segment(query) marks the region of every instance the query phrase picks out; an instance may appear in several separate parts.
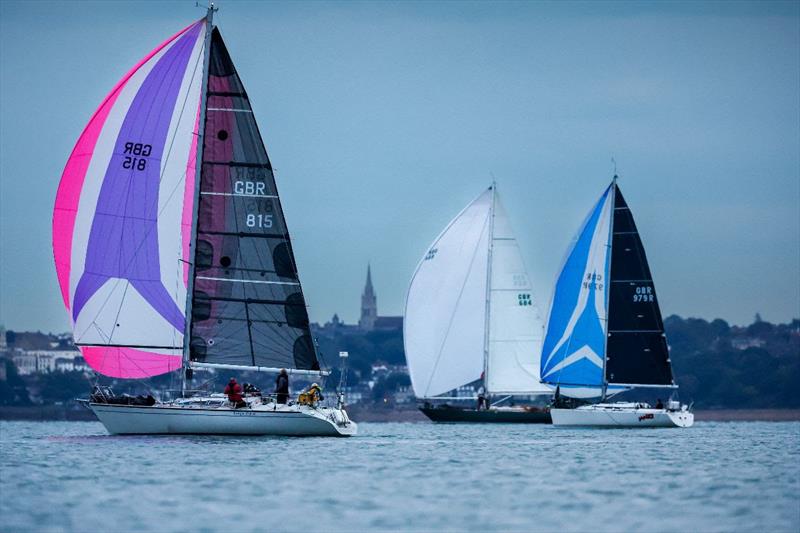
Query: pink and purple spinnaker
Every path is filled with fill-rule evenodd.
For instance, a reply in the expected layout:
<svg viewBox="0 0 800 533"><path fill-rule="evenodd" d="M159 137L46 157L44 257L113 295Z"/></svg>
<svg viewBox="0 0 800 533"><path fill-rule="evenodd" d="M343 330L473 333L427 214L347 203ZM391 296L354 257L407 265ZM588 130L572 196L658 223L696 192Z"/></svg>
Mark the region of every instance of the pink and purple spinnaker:
<svg viewBox="0 0 800 533"><path fill-rule="evenodd" d="M80 136L66 164L57 193L53 218L53 245L56 270L64 302L72 318L74 338L88 364L103 375L122 378L142 378L180 369L185 319L186 285L196 160L206 26L204 18L183 29L153 50L120 80L98 108Z"/></svg>

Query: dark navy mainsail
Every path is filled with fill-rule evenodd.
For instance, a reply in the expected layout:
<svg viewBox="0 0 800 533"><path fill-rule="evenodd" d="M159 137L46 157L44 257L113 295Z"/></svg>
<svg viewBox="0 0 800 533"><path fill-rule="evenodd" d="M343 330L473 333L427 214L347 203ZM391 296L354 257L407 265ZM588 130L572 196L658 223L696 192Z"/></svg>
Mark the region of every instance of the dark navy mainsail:
<svg viewBox="0 0 800 533"><path fill-rule="evenodd" d="M673 385L673 379L663 322L652 277L643 246L631 212L618 186L614 184L614 204L608 316L608 331L605 378L607 383L651 385Z"/></svg>
<svg viewBox="0 0 800 533"><path fill-rule="evenodd" d="M298 277L294 256L270 161L257 127L248 97L218 30L214 28L211 40L204 140L197 220L190 354L192 362L317 370L319 366L310 332L306 304Z"/></svg>

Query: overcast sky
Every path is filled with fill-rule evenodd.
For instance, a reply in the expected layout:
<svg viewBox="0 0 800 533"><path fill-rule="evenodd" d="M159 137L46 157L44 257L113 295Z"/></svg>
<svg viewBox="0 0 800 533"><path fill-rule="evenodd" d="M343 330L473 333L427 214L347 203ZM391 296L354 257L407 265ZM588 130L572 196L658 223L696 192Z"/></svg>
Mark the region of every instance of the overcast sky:
<svg viewBox="0 0 800 533"><path fill-rule="evenodd" d="M407 285L418 260L447 222L496 177L539 297L547 308L558 267L571 236L612 176L615 157L624 191L642 234L664 312L745 324L759 311L766 320L786 321L800 314L800 2L445 3L265 3L224 1L216 19L247 89L276 172L312 321L326 321L335 311L348 322L357 320L367 261L372 264L380 314L401 314ZM50 242L52 204L63 166L84 125L107 92L128 69L157 44L204 13L188 0L177 2L0 2L0 323L11 329L67 330L68 320L57 285Z"/></svg>

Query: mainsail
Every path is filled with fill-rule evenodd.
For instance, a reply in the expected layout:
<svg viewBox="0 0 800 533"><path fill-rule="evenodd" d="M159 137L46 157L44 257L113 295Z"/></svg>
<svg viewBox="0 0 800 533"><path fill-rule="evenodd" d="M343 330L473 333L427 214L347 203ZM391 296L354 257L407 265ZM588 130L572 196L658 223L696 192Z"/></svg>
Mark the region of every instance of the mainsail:
<svg viewBox="0 0 800 533"><path fill-rule="evenodd" d="M218 30L214 28L211 39L204 145L200 186L193 290L190 359L196 362L319 370L311 335L305 301L299 281L291 244L270 161L260 136L248 97Z"/></svg>
<svg viewBox="0 0 800 533"><path fill-rule="evenodd" d="M490 187L456 216L431 245L419 264L409 287L404 315L404 343L413 389L419 398L433 398L484 377L488 393L532 394L550 391L539 382L537 357L540 351L542 325L517 243L494 187Z"/></svg>
<svg viewBox="0 0 800 533"><path fill-rule="evenodd" d="M556 283L542 351L541 366L542 381L560 389L567 396L589 398L612 394L636 386L673 386L665 335L652 279L638 232L615 179L592 209L571 245Z"/></svg>
<svg viewBox="0 0 800 533"><path fill-rule="evenodd" d="M104 375L125 378L141 378L173 371L187 364L186 355L193 361L315 370L319 368L310 335L307 314L273 174L245 92L218 31L204 18L185 28L153 50L118 83L96 111L79 138L63 172L56 199L53 220L54 259L63 298L72 319L74 340L90 366ZM188 302L192 311L188 329L185 317ZM197 168L199 150L203 168ZM190 344L183 337L191 330Z"/></svg>

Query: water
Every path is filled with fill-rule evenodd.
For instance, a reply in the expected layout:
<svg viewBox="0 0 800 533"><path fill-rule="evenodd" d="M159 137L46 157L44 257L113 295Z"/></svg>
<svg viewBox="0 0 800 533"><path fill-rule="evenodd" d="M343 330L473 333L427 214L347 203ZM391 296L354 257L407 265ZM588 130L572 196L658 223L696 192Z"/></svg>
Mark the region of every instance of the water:
<svg viewBox="0 0 800 533"><path fill-rule="evenodd" d="M0 422L0 531L50 530L59 531L208 531L226 529L241 531L463 530L670 531L800 531L800 423L699 423L690 430L570 430L548 426L505 425L361 424L361 435L353 439L189 437L110 437L98 422Z"/></svg>

